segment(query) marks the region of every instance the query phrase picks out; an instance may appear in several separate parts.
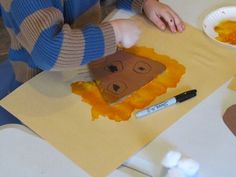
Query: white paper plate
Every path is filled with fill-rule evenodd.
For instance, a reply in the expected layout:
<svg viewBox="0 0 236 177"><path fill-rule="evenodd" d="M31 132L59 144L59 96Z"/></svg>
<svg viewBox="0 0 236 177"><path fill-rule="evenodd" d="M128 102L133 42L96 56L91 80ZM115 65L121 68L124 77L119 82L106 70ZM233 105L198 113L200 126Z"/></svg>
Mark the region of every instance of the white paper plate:
<svg viewBox="0 0 236 177"><path fill-rule="evenodd" d="M227 7L223 7L216 10L212 12L208 15L205 18L203 22L203 31L212 39L217 42L221 44L235 48L236 48L236 45L234 45L227 43L222 42L215 39L218 35L214 30L214 27L218 25L221 21L226 20L235 20L236 22L236 6L229 6Z"/></svg>

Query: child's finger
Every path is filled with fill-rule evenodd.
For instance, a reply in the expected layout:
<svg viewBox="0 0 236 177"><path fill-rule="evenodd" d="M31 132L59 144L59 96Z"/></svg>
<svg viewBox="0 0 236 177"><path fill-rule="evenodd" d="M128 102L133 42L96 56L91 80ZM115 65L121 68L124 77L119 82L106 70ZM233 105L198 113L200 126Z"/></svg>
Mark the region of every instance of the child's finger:
<svg viewBox="0 0 236 177"><path fill-rule="evenodd" d="M156 13L154 13L149 17L152 22L161 30L163 31L167 28L166 27L165 23L161 20L160 16Z"/></svg>
<svg viewBox="0 0 236 177"><path fill-rule="evenodd" d="M174 19L175 24L178 31L181 32L184 30L184 24L180 17L173 11L169 11L169 12L172 16Z"/></svg>
<svg viewBox="0 0 236 177"><path fill-rule="evenodd" d="M170 13L166 12L162 14L163 19L165 20L169 27L172 32L177 32L174 19L173 17Z"/></svg>

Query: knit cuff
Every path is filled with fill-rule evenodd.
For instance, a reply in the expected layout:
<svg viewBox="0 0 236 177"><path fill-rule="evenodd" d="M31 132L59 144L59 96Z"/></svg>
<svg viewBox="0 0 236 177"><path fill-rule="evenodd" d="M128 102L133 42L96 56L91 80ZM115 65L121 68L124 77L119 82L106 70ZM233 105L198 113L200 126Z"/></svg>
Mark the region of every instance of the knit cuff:
<svg viewBox="0 0 236 177"><path fill-rule="evenodd" d="M115 53L117 48L116 47L116 43L115 34L114 30L112 26L109 22L104 22L106 23L102 23L100 27L103 33L104 39L104 56L105 56Z"/></svg>
<svg viewBox="0 0 236 177"><path fill-rule="evenodd" d="M132 9L137 12L140 13L142 13L143 9L143 5L145 0L133 0L132 5Z"/></svg>

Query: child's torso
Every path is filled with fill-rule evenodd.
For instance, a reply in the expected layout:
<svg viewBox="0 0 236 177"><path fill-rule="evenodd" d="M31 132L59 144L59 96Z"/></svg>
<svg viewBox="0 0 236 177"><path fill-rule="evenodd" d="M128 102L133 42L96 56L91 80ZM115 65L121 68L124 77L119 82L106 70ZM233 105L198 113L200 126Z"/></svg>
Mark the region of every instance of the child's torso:
<svg viewBox="0 0 236 177"><path fill-rule="evenodd" d="M9 58L12 62L16 73L16 78L22 78L18 80L21 82L24 82L28 80L32 77L39 72L39 70L33 61L30 55L21 44L17 39L16 30L17 27L14 26L14 19L11 18L11 10L10 3L15 1L13 0L0 0L0 7L4 23L7 30L11 38L11 47L9 50ZM52 7L59 9L62 13L64 17L64 23L69 24L74 27L79 27L87 23L91 22L93 23L100 19L100 8L98 0L50 0L52 4ZM18 1L20 0L15 0Z"/></svg>

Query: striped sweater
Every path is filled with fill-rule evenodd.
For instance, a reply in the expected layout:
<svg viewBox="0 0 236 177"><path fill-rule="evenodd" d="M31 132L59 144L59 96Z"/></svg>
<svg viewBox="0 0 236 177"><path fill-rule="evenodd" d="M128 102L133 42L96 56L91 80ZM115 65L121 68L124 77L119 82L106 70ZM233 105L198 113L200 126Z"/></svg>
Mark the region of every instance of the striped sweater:
<svg viewBox="0 0 236 177"><path fill-rule="evenodd" d="M22 83L26 81L42 70L60 70L77 69L82 65L94 60L113 53L116 51L115 36L112 26L108 22L97 25L93 24L95 23L79 28L72 27L79 21L80 17L86 15L87 12L97 11L94 14L95 17L99 16L98 10L99 4L98 0L0 0L0 9L4 24L11 38L11 44L8 55L12 63L17 80ZM129 10L134 10L141 11L143 2L145 0L117 0L117 7ZM89 24L90 18L85 20Z"/></svg>

